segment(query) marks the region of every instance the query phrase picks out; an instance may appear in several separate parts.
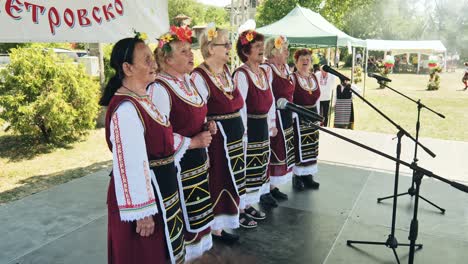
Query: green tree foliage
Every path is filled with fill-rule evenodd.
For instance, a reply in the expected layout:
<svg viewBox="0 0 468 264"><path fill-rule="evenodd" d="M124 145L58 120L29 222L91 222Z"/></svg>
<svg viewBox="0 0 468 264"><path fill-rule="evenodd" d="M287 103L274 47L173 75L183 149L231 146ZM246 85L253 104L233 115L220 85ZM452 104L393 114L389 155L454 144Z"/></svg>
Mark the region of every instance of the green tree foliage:
<svg viewBox="0 0 468 264"><path fill-rule="evenodd" d="M229 24L229 16L226 10L222 8L218 7L205 5L198 2L194 0L168 0L169 12L169 16L171 24L174 24L173 18L180 14L186 15L192 18L192 26L197 25L202 25L214 21L217 25L221 26L225 26Z"/></svg>
<svg viewBox="0 0 468 264"><path fill-rule="evenodd" d="M14 132L35 138L41 139L45 142L56 144L63 144L77 139L95 126L95 119L99 108L97 103L99 94L99 84L86 75L84 68L41 48L19 48L12 49L10 54L11 62L7 67L0 72L0 106L4 110L0 113L0 117L9 123Z"/></svg>
<svg viewBox="0 0 468 264"><path fill-rule="evenodd" d="M282 18L298 5L312 10L312 11L320 13L323 17L340 29L345 28L345 19L353 9L371 6L376 0L264 0L257 10L257 20L258 26L262 26L270 24Z"/></svg>

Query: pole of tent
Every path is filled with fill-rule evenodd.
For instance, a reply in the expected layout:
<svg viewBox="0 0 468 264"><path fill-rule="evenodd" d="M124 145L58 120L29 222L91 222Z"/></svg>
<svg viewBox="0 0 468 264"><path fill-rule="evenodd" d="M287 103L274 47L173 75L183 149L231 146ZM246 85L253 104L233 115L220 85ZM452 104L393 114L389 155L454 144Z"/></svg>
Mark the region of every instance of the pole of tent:
<svg viewBox="0 0 468 264"><path fill-rule="evenodd" d="M418 57L417 70L417 74L419 74L420 68L421 54L422 53L418 52Z"/></svg>
<svg viewBox="0 0 468 264"><path fill-rule="evenodd" d="M354 81L354 77L355 63L355 55L356 51L355 53L356 48L353 45L352 50L352 61L351 76L351 83L355 82Z"/></svg>
<svg viewBox="0 0 468 264"><path fill-rule="evenodd" d="M368 72L368 65L369 55L369 51L367 47L364 49L366 50L365 55L365 63L364 78L363 93L363 97L365 97L366 85L366 81L367 77L366 79Z"/></svg>

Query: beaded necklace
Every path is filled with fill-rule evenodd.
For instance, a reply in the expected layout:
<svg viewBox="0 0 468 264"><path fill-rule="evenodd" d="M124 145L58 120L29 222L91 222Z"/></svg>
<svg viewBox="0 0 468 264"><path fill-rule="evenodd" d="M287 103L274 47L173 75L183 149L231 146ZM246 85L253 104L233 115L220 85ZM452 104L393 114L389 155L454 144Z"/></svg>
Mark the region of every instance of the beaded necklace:
<svg viewBox="0 0 468 264"><path fill-rule="evenodd" d="M187 97L191 97L195 95L198 95L196 91L196 90L190 88L192 87L188 84L187 83L185 78L183 78L183 81L178 78L173 76L166 72L162 73L171 80L175 82L184 93Z"/></svg>
<svg viewBox="0 0 468 264"><path fill-rule="evenodd" d="M244 65L246 65L250 72L252 72L256 77L254 81L253 79L254 84L258 87L262 89L265 89L265 85L264 72L259 68L259 73L255 72L249 65L245 63Z"/></svg>
<svg viewBox="0 0 468 264"><path fill-rule="evenodd" d="M231 100L234 98L232 94L234 90L234 86L231 80L229 80L226 76L226 74L224 68L223 69L222 73L218 74L214 73L206 62L202 63L206 69L207 69L214 79L215 81L215 85L219 90L223 92L223 94Z"/></svg>
<svg viewBox="0 0 468 264"><path fill-rule="evenodd" d="M148 95L141 96L135 93L135 92L124 85L122 83L122 87L130 92L126 95L128 95L132 97L137 99L138 100L145 104L142 106L146 107L145 106L152 110L153 112L156 116L156 120L161 122L162 123L167 123L167 117L160 112L149 98Z"/></svg>
<svg viewBox="0 0 468 264"><path fill-rule="evenodd" d="M312 77L310 73L308 76L306 76L302 75L298 70L297 74L298 78L297 78L299 83L301 87L302 88L308 92L311 95L313 91L316 86L315 80Z"/></svg>

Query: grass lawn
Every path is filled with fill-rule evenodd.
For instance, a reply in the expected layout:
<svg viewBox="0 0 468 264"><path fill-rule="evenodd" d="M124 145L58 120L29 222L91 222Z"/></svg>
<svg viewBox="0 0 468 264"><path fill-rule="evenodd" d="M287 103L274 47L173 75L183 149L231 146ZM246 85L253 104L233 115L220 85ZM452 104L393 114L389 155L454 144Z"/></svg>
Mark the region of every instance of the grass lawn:
<svg viewBox="0 0 468 264"><path fill-rule="evenodd" d="M64 148L52 149L42 146L33 146L19 137L0 131L0 204L19 199L73 179L87 175L110 165L111 155L107 148L104 138L104 129L92 130L87 139ZM421 129L421 136L453 140L468 141L468 132L463 126L468 123L468 92L460 91L462 87L461 81L462 71L460 68L456 73L441 73L441 89L437 91L425 91L428 75L400 74L393 74L389 76L393 81L390 86L415 99L421 99L424 104L444 114L448 118L442 119L427 110L422 110ZM408 100L388 89L376 89L378 86L375 80L368 78L365 93L366 98L396 122L413 134L415 130L415 122L417 115L416 104ZM354 98L356 118L355 129L395 134L396 129L382 117L358 98ZM342 71L349 76L349 71Z"/></svg>
<svg viewBox="0 0 468 264"><path fill-rule="evenodd" d="M54 149L52 150L46 147L32 147L26 142L19 137L0 132L0 204L21 198L41 191L62 183L87 175L110 165L112 156L108 149L104 139L104 129L98 129L90 132L89 136L85 140L73 144L65 148Z"/></svg>
<svg viewBox="0 0 468 264"><path fill-rule="evenodd" d="M446 116L445 120L426 109L421 109L421 118L420 137L427 137L451 140L468 141L468 131L463 126L468 123L468 91L462 91L463 85L461 82L462 74L462 69L458 69L456 73L441 73L441 88L436 91L426 91L426 87L428 80L428 75L403 74L391 74L389 77L392 81L389 86L416 100L420 98L422 103ZM398 94L388 89L377 89L378 85L375 79L371 78L367 78L367 83L365 91L365 98L367 99L384 113L398 124L414 135L415 135L415 126L417 118L417 105ZM397 132L396 128L356 96L353 100L355 107L355 129L393 134ZM342 71L350 76L349 72ZM358 86L363 87L362 82Z"/></svg>

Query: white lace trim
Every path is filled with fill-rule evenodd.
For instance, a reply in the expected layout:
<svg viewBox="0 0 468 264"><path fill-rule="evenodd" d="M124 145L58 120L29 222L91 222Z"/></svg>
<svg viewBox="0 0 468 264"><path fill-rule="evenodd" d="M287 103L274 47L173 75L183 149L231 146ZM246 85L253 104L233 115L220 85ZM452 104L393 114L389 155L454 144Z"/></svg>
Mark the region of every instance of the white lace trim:
<svg viewBox="0 0 468 264"><path fill-rule="evenodd" d="M239 213L237 213L237 214L233 216L225 215L215 216L211 226L212 231L213 230L220 230L228 228L229 229L235 229L239 228Z"/></svg>
<svg viewBox="0 0 468 264"><path fill-rule="evenodd" d="M247 194L242 194L244 195L240 196L239 210L240 209L242 210L246 208L246 203L247 205L246 200Z"/></svg>
<svg viewBox="0 0 468 264"><path fill-rule="evenodd" d="M198 243L191 244L187 244L185 245L186 253L185 258L185 262L187 262L199 257L205 252L211 249L213 245L211 233L207 233Z"/></svg>
<svg viewBox="0 0 468 264"><path fill-rule="evenodd" d="M280 185L284 184L288 182L292 179L292 171L282 176L275 176L271 175L270 178L270 184L273 185Z"/></svg>
<svg viewBox="0 0 468 264"><path fill-rule="evenodd" d="M314 175L318 173L318 167L317 163L315 164L314 164L306 166L298 166L296 165L293 169L293 173L298 176L301 176Z"/></svg>
<svg viewBox="0 0 468 264"><path fill-rule="evenodd" d="M120 209L120 217L121 221L128 222L139 220L140 220L148 216L155 215L159 212L158 211L156 206L155 204L141 211L135 212L131 212L121 211Z"/></svg>

